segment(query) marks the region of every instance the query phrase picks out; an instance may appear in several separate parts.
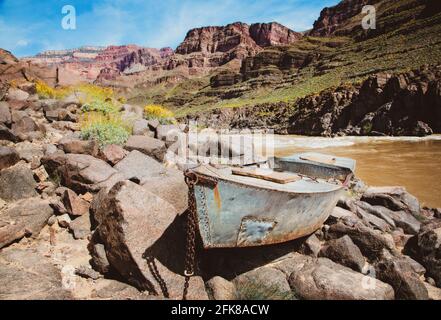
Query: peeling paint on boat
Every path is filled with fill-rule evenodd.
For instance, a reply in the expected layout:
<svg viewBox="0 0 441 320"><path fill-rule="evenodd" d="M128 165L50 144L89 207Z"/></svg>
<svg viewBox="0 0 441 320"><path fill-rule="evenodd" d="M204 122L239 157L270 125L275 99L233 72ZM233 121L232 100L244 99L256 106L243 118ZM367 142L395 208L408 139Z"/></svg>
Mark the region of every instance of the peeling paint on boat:
<svg viewBox="0 0 441 320"><path fill-rule="evenodd" d="M323 182L319 182L305 178L301 180L283 185L250 177L236 176L222 173L213 169L209 171L199 168L196 173L216 178L218 182L215 186L198 182L195 188L198 222L200 232L205 248L258 246L289 241L312 233L321 227L335 206L342 192L342 186Z"/></svg>

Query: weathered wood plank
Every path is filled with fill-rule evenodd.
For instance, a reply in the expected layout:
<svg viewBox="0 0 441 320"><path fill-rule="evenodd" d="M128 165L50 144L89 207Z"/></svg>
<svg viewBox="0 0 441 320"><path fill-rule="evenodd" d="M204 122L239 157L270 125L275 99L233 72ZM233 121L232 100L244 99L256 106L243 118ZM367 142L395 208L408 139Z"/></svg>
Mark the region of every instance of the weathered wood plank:
<svg viewBox="0 0 441 320"><path fill-rule="evenodd" d="M256 178L265 180L281 184L284 184L297 181L302 178L296 174L288 172L280 172L269 169L255 168L232 168L232 174Z"/></svg>

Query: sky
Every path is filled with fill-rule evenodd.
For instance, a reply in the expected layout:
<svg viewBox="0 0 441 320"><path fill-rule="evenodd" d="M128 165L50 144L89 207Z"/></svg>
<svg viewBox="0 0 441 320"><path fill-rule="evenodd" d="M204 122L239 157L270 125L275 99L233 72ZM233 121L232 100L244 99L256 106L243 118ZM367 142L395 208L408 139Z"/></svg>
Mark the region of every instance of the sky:
<svg viewBox="0 0 441 320"><path fill-rule="evenodd" d="M213 25L224 25L238 21L248 23L276 21L296 31L304 31L310 29L323 8L337 4L340 0L169 0L31 0L0 0L0 47L10 51L18 57L34 55L45 50L57 50L75 48L85 45L94 45L99 46L133 44L149 47L159 48L168 46L174 49L184 38L188 30L192 28ZM62 9L66 4L75 8L75 29L63 29L62 24L67 22L72 27L73 20L69 20L73 13L69 7L63 14Z"/></svg>

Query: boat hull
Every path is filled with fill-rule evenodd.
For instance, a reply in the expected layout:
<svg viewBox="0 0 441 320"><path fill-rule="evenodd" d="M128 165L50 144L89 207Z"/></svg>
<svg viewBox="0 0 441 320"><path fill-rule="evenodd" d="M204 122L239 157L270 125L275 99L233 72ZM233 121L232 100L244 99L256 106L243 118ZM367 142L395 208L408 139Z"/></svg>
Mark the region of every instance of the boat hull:
<svg viewBox="0 0 441 320"><path fill-rule="evenodd" d="M313 192L297 193L277 191L238 183L220 179L215 186L201 185L195 185L195 192L199 229L205 248L238 247L246 247L272 244L284 242L305 236L312 233L321 227L332 211L341 195L342 189L337 189L326 192Z"/></svg>
<svg viewBox="0 0 441 320"><path fill-rule="evenodd" d="M316 153L298 154L289 157L275 158L275 164L278 169L285 171L293 172L316 178L328 179L332 178L344 181L346 178L354 172L356 163L354 159L346 158L336 157L336 163L335 165L310 161L302 159L302 155L313 155L319 157L323 155Z"/></svg>

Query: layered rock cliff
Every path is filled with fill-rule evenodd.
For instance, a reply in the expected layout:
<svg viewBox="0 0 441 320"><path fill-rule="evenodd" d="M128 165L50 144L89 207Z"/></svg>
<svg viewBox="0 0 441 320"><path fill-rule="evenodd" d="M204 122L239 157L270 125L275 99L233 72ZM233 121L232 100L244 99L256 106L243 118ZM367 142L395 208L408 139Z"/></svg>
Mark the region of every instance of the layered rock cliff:
<svg viewBox="0 0 441 320"><path fill-rule="evenodd" d="M67 85L82 81L96 81L103 84L125 85L149 82L162 82L161 78L166 79L170 78L168 71L174 70L182 77L205 75L214 69L235 60L229 67L238 70L242 60L259 52L265 47L289 45L301 38L301 34L293 31L276 22L270 23L258 23L250 25L238 22L224 26L215 26L199 28L190 30L184 40L177 48L175 53L171 48L156 49L140 47L135 45L111 46L105 48L97 47L83 47L78 49L44 52L34 57L26 58L27 62L41 66L56 66L58 71L58 84Z"/></svg>
<svg viewBox="0 0 441 320"><path fill-rule="evenodd" d="M338 86L300 99L292 103L283 102L259 104L251 107L233 108L212 111L202 115L189 116L189 119L195 120L202 124L219 128L227 128L240 129L248 128L255 129L271 129L278 133L327 136L340 135L403 135L422 136L434 133L441 133L441 65L426 67L397 75L383 73L374 75L359 84Z"/></svg>
<svg viewBox="0 0 441 320"><path fill-rule="evenodd" d="M226 26L206 27L192 29L187 34L183 42L176 48L176 53L183 54L188 54L194 52L205 52L209 53L220 52L227 52L233 49L242 49L251 54L258 52L261 47L284 45L290 44L301 38L301 34L293 31L286 27L276 22L268 23L258 23L250 25L241 22L237 22Z"/></svg>

